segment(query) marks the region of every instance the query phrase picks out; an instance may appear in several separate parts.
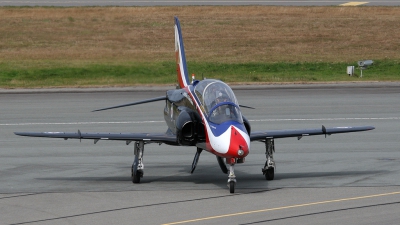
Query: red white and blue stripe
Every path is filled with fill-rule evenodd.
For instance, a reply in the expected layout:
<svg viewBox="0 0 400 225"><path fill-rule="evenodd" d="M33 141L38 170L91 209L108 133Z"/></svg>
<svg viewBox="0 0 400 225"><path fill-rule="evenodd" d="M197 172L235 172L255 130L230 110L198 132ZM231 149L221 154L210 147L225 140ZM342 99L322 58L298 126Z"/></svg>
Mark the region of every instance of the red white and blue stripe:
<svg viewBox="0 0 400 225"><path fill-rule="evenodd" d="M175 48L176 60L177 66L178 80L180 87L180 88L184 88L191 84L189 79L187 67L185 54L182 36L181 30L180 23L177 17L175 17Z"/></svg>

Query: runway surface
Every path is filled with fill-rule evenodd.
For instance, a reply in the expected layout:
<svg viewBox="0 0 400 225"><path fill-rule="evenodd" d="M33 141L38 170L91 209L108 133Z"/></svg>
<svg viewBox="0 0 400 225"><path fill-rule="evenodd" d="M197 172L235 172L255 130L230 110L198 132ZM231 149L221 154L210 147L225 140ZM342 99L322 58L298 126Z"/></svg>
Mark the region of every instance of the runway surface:
<svg viewBox="0 0 400 225"><path fill-rule="evenodd" d="M335 6L344 4L352 6L356 5L377 6L399 6L400 2L395 0L380 0L358 1L328 0L261 0L257 1L229 0L210 0L206 1L188 0L119 0L0 0L0 6L172 6L195 5L269 5L292 6Z"/></svg>
<svg viewBox="0 0 400 225"><path fill-rule="evenodd" d="M235 195L230 194L226 185L227 175L222 173L214 156L206 152L202 153L195 174L189 173L195 150L189 147L174 147L154 144L146 145L144 154L145 172L141 184L133 184L130 180L130 169L133 159L133 146L117 141L100 141L95 145L90 141L19 137L14 135L13 131L58 131L75 132L79 129L83 132L157 132L167 130L162 118L163 102L150 103L145 105L93 113L89 111L96 109L164 95L165 91L157 91L155 87L149 91L117 91L99 92L91 90L52 90L55 92L33 93L28 91L1 92L0 137L0 224L175 224L265 224L367 224L396 224L400 218L400 151L399 147L400 125L400 83L384 83L380 84L305 85L236 86L235 91L241 105L255 106L256 110L242 109L243 114L250 120L253 130L304 128L339 126L373 125L376 129L368 132L312 137L281 139L275 141L277 170L274 181L266 181L260 171L265 162L264 147L261 143L252 143L251 151L244 164L236 166L237 183Z"/></svg>

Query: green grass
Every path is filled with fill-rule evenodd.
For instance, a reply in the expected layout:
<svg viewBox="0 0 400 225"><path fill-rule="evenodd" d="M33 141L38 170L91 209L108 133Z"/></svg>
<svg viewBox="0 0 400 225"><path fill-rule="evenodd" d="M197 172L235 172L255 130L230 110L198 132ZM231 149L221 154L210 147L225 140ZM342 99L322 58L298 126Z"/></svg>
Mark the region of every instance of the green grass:
<svg viewBox="0 0 400 225"><path fill-rule="evenodd" d="M116 86L128 86L138 84L149 84L153 83L157 84L172 83L174 79L171 72L175 71L175 67L174 63L157 63L153 64L119 65L90 64L81 66L64 66L49 68L11 68L4 64L0 64L0 87L5 88L32 88L55 87L81 87Z"/></svg>
<svg viewBox="0 0 400 225"><path fill-rule="evenodd" d="M176 70L174 60L174 47L173 16L180 16L189 68L189 73L195 73L200 80L202 76L219 79L231 83L294 82L298 83L321 82L385 81L400 81L399 69L400 55L400 7L297 7L225 6L221 7L200 6L196 7L30 7L13 8L0 7L0 87L5 88L80 87L123 86L165 84L172 85L176 83ZM356 65L356 60L371 59L375 61L374 65L363 73L363 78L346 76L347 65ZM361 72L356 68L356 75Z"/></svg>
<svg viewBox="0 0 400 225"><path fill-rule="evenodd" d="M351 77L347 76L346 71L347 66L352 65L357 65L357 62L349 63L329 63L325 62L315 63L257 63L235 64L206 64L205 74L210 74L207 76L221 79L227 82L297 82L301 83L306 82L329 82L352 81L392 81L399 80L400 76L400 63L393 61L375 61L374 65L363 71L363 77L359 79L360 71L356 66L355 69L355 76ZM202 66L200 63L198 67L200 71Z"/></svg>
<svg viewBox="0 0 400 225"><path fill-rule="evenodd" d="M54 63L54 66L44 66L39 64L37 67L24 67L12 66L6 63L0 63L0 88L33 88L56 87L85 87L118 86L149 85L153 84L164 85L172 85L176 83L176 66L174 61L169 62L138 63L118 65L108 64L87 64L66 66ZM288 82L293 83L330 82L377 81L396 81L400 80L400 61L386 60L384 61L375 61L371 67L363 71L363 77L359 79L360 71L356 66L355 72L357 76L349 77L346 73L346 67L349 65L356 65L356 62L344 63L331 63L323 62L313 63L309 62L305 63L238 63L234 64L224 63L194 62L188 62L189 74L195 73L197 79L202 79L202 77L219 79L229 83L265 83L274 82L283 83Z"/></svg>

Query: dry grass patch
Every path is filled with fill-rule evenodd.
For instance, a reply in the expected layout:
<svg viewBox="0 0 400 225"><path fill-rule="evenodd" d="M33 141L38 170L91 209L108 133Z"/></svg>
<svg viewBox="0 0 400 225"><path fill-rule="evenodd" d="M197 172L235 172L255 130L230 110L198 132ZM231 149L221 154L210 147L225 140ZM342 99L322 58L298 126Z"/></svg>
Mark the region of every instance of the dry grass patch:
<svg viewBox="0 0 400 225"><path fill-rule="evenodd" d="M178 16L181 21L188 61L241 62L255 62L302 61L315 62L319 61L332 62L355 61L361 59L400 59L400 7L289 7L245 6L205 7L93 7L71 8L0 8L0 59L4 61L25 62L33 64L38 61L43 64L56 61L62 64L89 62L103 62L126 63L133 62L170 61L174 60L173 16Z"/></svg>

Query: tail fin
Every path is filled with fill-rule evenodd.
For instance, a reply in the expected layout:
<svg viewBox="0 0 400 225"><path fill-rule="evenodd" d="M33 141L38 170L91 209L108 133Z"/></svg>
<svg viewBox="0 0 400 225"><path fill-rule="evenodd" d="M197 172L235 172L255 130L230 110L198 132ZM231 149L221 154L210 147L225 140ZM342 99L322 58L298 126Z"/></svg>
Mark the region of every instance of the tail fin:
<svg viewBox="0 0 400 225"><path fill-rule="evenodd" d="M182 36L180 24L179 20L176 16L175 19L175 49L177 68L177 76L179 84L179 85L182 89L190 84L190 80L189 80L187 67Z"/></svg>

